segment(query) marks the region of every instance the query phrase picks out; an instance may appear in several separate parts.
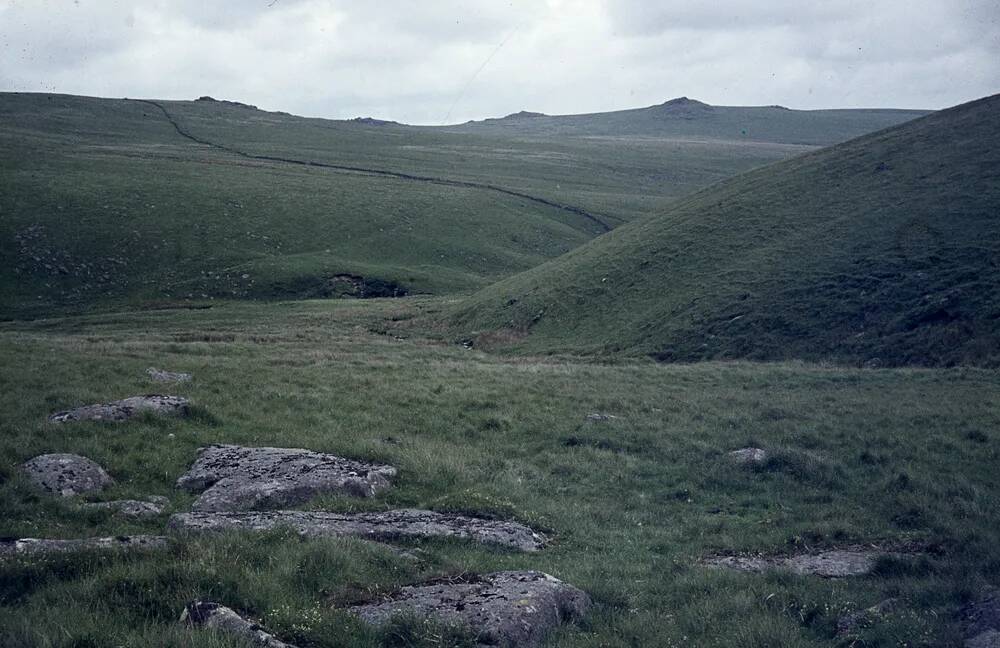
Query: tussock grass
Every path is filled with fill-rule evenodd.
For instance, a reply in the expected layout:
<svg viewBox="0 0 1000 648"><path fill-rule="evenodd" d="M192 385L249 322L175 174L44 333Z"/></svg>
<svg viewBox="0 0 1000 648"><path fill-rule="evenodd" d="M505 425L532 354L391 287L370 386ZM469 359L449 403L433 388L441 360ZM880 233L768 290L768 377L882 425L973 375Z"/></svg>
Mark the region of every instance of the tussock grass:
<svg viewBox="0 0 1000 648"><path fill-rule="evenodd" d="M42 452L78 452L103 464L118 482L99 499L164 494L182 511L192 499L172 486L203 444L221 442L301 447L391 463L401 468L395 487L367 501L325 496L307 507L347 511L417 506L517 519L552 534L554 544L536 555L525 555L453 541L418 542L418 562L359 540L301 540L282 531L260 535L177 536L166 554L96 554L23 559L0 564L0 644L7 646L222 646L225 639L178 628L181 606L195 598L218 599L301 647L462 645L466 638L439 627L405 621L382 633L363 627L338 607L430 577L506 569L540 569L588 590L597 606L583 629L563 628L551 639L552 646L848 646L834 635L837 616L894 596L904 601L899 611L859 632L857 645L955 645L957 608L983 585L1000 582L1000 539L995 522L1000 380L993 371L969 369L867 371L799 363L663 365L644 360L603 363L574 357L502 358L414 336L403 340L369 331L442 308L441 300L229 304L202 311L170 310L0 324L0 535L63 537L161 531L166 518L132 521L37 494L22 482L15 466ZM698 566L697 558L715 552L792 552L862 543L928 548L923 556L883 562L872 576L843 580L729 573ZM194 373L194 380L170 390L193 399L203 414L188 420L144 418L122 425L51 425L44 417L57 408L156 390L143 373L149 365ZM761 466L735 466L725 454L750 443L768 449L773 457ZM613 413L615 420L587 421L592 412Z"/></svg>

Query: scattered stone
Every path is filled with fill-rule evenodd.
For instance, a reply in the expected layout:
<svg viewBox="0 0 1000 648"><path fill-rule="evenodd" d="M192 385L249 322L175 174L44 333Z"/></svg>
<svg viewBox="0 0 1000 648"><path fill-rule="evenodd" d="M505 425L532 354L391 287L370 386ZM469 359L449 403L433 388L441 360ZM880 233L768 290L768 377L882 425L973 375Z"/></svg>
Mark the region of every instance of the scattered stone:
<svg viewBox="0 0 1000 648"><path fill-rule="evenodd" d="M879 558L900 554L870 548L833 550L787 556L715 556L703 559L703 563L709 566L748 572L763 572L773 570L786 570L799 575L812 575L830 578L866 575L871 572Z"/></svg>
<svg viewBox="0 0 1000 648"><path fill-rule="evenodd" d="M618 418L617 416L605 413L596 412L598 413L592 413L587 415L586 419L589 421L595 421L600 422L612 420Z"/></svg>
<svg viewBox="0 0 1000 648"><path fill-rule="evenodd" d="M100 491L114 483L113 479L108 475L100 465L85 457L73 454L48 454L38 456L24 463L22 469L33 484L46 491L67 497L75 495Z"/></svg>
<svg viewBox="0 0 1000 648"><path fill-rule="evenodd" d="M101 537L77 539L47 539L25 538L20 539L12 538L0 539L0 557L9 557L19 555L31 555L51 553L64 553L95 550L142 550L163 549L167 547L168 541L164 536L136 535L132 536Z"/></svg>
<svg viewBox="0 0 1000 648"><path fill-rule="evenodd" d="M765 462L769 454L765 450L753 447L748 447L729 452L728 455L734 462L741 464L757 464Z"/></svg>
<svg viewBox="0 0 1000 648"><path fill-rule="evenodd" d="M186 416L189 412L189 401L183 397L164 395L145 395L132 397L107 403L90 405L56 413L49 416L49 421L58 423L76 421L110 421L119 422L128 420L144 412L152 412L158 414L178 416Z"/></svg>
<svg viewBox="0 0 1000 648"><path fill-rule="evenodd" d="M118 500L105 502L85 503L84 508L103 510L112 510L126 517L146 517L155 516L161 514L169 503L169 501L166 497L158 496L152 496L145 500Z"/></svg>
<svg viewBox="0 0 1000 648"><path fill-rule="evenodd" d="M186 606L180 618L180 622L190 626L213 629L228 634L236 636L248 641L252 645L267 648L296 648L290 644L284 643L265 631L257 624L246 620L230 608L211 602L196 601Z"/></svg>
<svg viewBox="0 0 1000 648"><path fill-rule="evenodd" d="M965 648L1000 648L1000 590L990 589L964 607L961 612L961 620L964 630Z"/></svg>
<svg viewBox="0 0 1000 648"><path fill-rule="evenodd" d="M177 383L188 382L192 380L192 376L190 373L178 372L171 372L150 367L147 369L147 373L153 382L170 383Z"/></svg>
<svg viewBox="0 0 1000 648"><path fill-rule="evenodd" d="M224 531L228 530L265 531L283 527L290 527L303 536L312 537L330 536L339 537L348 536L381 541L443 537L465 539L530 552L538 551L546 544L546 537L517 522L500 521L414 509L403 509L390 511L346 514L320 511L195 512L176 514L170 518L168 525L171 529L191 531Z"/></svg>
<svg viewBox="0 0 1000 648"><path fill-rule="evenodd" d="M853 634L858 630L869 625L880 618L896 610L899 606L899 599L895 598L889 598L871 607L848 614L839 618L837 622L836 632L838 636Z"/></svg>
<svg viewBox="0 0 1000 648"><path fill-rule="evenodd" d="M195 511L233 511L257 508L277 508L298 504L324 493L340 493L357 497L369 497L390 486L388 478L396 474L395 467L352 460L307 450L266 447L244 447L233 445L214 445L201 448L191 469L177 480L177 486L191 492L204 491L192 506Z"/></svg>
<svg viewBox="0 0 1000 648"><path fill-rule="evenodd" d="M385 601L351 607L350 611L366 622L379 627L398 615L421 617L466 628L474 634L479 645L509 648L539 645L548 633L562 623L579 621L585 616L592 602L586 593L547 574L536 571L508 571L464 578L454 581L445 580L422 585L404 587Z"/></svg>

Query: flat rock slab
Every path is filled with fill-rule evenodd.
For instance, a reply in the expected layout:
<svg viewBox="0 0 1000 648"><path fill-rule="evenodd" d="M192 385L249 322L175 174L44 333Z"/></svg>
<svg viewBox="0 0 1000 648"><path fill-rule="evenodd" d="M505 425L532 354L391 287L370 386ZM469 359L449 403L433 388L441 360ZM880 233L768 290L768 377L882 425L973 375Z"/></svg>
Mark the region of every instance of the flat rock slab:
<svg viewBox="0 0 1000 648"><path fill-rule="evenodd" d="M119 422L128 420L145 412L151 412L157 414L175 416L186 416L189 412L189 401L182 397L166 395L147 395L133 397L111 402L84 406L56 413L49 416L48 420L56 423L79 421L108 421Z"/></svg>
<svg viewBox="0 0 1000 648"><path fill-rule="evenodd" d="M395 467L352 460L333 455L298 449L263 447L245 447L233 445L215 445L201 448L191 469L177 480L177 486L191 492L203 492L191 508L197 511L235 511L259 508L280 508L301 503L321 494L337 493L360 497L369 497L389 487L389 479L397 473Z"/></svg>
<svg viewBox="0 0 1000 648"><path fill-rule="evenodd" d="M749 447L732 451L727 453L731 460L739 464L757 464L762 463L768 459L768 453L761 448Z"/></svg>
<svg viewBox="0 0 1000 648"><path fill-rule="evenodd" d="M246 641L251 645L266 648L296 648L292 645L281 641L265 631L257 624L245 619L231 609L217 603L197 601L186 606L180 618L180 622L195 627L213 629L226 634L238 637Z"/></svg>
<svg viewBox="0 0 1000 648"><path fill-rule="evenodd" d="M385 541L404 539L441 538L459 538L529 552L537 551L545 545L546 538L528 527L515 522L491 520L415 509L392 510L394 511L346 514L317 511L200 512L183 513L172 516L168 524L171 529L193 531L224 531L228 530L261 531L288 527L307 537L358 537L370 540Z"/></svg>
<svg viewBox="0 0 1000 648"><path fill-rule="evenodd" d="M539 645L548 633L562 623L578 621L584 617L591 604L589 596L581 590L544 573L536 571L505 571L450 582L445 581L403 588L386 600L352 607L350 611L368 623L379 626L388 622L395 616L429 618L442 623L462 627L473 633L479 645L508 648Z"/></svg>
<svg viewBox="0 0 1000 648"><path fill-rule="evenodd" d="M167 498L159 496L152 496L145 500L118 500L83 504L83 508L99 510L110 510L127 517L149 517L161 514L169 503Z"/></svg>
<svg viewBox="0 0 1000 648"><path fill-rule="evenodd" d="M966 648L1000 648L1000 590L990 589L964 607L961 612L961 619Z"/></svg>
<svg viewBox="0 0 1000 648"><path fill-rule="evenodd" d="M36 456L20 466L30 482L45 491L67 497L81 494L98 492L115 482L96 462L80 455L59 453Z"/></svg>
<svg viewBox="0 0 1000 648"><path fill-rule="evenodd" d="M192 376L190 373L178 372L172 372L150 367L146 372L152 381L163 383L180 383L192 381Z"/></svg>
<svg viewBox="0 0 1000 648"><path fill-rule="evenodd" d="M63 553L98 550L141 550L164 549L168 546L168 539L164 536L135 535L131 536L101 537L77 539L42 539L32 538L10 539L0 539L0 557L8 557L22 555L31 555L55 553Z"/></svg>
<svg viewBox="0 0 1000 648"><path fill-rule="evenodd" d="M702 563L711 566L747 572L762 572L774 570L785 570L800 575L812 575L830 578L866 575L871 572L880 557L896 555L879 549L858 549L834 550L815 553L786 556L715 556L703 559Z"/></svg>

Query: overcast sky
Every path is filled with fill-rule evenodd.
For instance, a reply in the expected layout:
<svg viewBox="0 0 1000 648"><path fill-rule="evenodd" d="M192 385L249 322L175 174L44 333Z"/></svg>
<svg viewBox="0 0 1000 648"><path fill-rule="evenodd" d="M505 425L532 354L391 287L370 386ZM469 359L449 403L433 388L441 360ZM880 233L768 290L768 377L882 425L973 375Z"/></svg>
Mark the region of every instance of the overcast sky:
<svg viewBox="0 0 1000 648"><path fill-rule="evenodd" d="M458 122L526 110L558 114L602 111L651 105L682 95L721 105L780 104L796 108L849 107L940 108L1000 91L1000 0L721 0L704 2L669 0L0 0L0 90L179 99L210 95L304 115L341 118L371 116L413 123Z"/></svg>

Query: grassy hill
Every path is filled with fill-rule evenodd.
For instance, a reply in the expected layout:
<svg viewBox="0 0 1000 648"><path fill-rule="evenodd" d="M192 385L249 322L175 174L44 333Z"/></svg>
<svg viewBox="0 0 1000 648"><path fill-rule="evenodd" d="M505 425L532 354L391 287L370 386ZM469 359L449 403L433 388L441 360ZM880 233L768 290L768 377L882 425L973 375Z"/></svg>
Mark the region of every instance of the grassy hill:
<svg viewBox="0 0 1000 648"><path fill-rule="evenodd" d="M684 96L650 107L604 113L554 116L522 111L502 118L470 122L447 129L453 132L482 133L513 133L537 135L584 136L617 136L634 135L678 138L687 137L816 145L830 145L925 115L929 111L878 109L817 110L794 110L779 106L744 107L714 106Z"/></svg>
<svg viewBox="0 0 1000 648"><path fill-rule="evenodd" d="M368 120L338 121L302 118L226 101L153 102L5 92L0 99L0 255L0 316L31 316L59 309L211 298L325 297L352 294L447 293L474 290L567 252L615 226L664 207L681 196L736 173L810 150L805 146L774 142L627 136L612 138L534 136L524 132L468 134Z"/></svg>
<svg viewBox="0 0 1000 648"><path fill-rule="evenodd" d="M649 354L667 361L741 358L767 360L794 358L888 365L999 364L1000 346L1000 96L993 96L824 150L738 176L690 196L659 215L624 226L556 260L485 289L461 305L449 321L461 335L479 335L479 341L524 351Z"/></svg>

